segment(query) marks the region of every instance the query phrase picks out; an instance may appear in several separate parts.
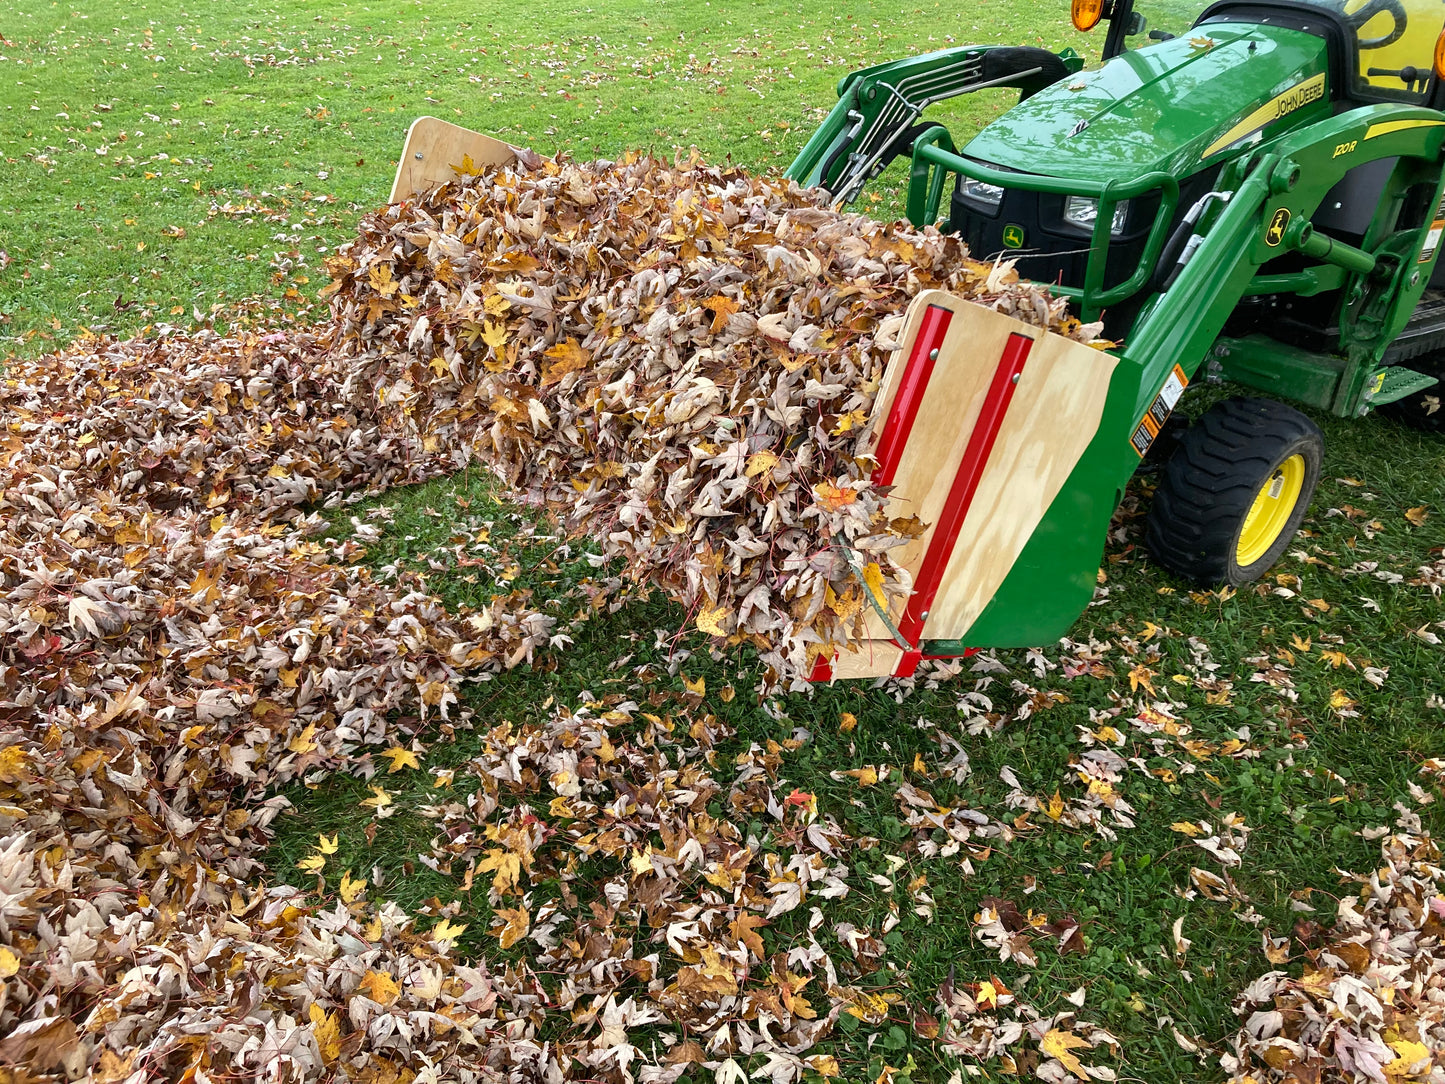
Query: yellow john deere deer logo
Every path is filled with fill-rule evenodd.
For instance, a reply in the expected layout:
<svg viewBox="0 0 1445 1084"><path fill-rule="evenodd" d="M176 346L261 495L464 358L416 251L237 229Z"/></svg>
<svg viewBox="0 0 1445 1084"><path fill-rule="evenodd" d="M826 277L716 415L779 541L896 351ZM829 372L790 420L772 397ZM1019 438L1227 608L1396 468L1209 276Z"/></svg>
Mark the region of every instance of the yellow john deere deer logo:
<svg viewBox="0 0 1445 1084"><path fill-rule="evenodd" d="M1004 227L1002 235L1002 242L1005 247L1012 249L1017 249L1023 246L1025 239L1025 232L1022 226L1014 224L1009 224Z"/></svg>
<svg viewBox="0 0 1445 1084"><path fill-rule="evenodd" d="M1266 230L1265 239L1267 246L1276 247L1280 245L1291 216L1290 211L1286 208L1279 208L1274 214Z"/></svg>

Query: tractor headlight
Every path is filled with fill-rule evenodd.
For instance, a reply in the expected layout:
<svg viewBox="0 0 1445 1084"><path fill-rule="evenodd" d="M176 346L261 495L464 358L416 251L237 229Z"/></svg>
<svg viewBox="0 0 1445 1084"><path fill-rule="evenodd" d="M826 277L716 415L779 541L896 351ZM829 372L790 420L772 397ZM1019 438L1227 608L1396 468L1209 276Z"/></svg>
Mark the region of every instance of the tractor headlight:
<svg viewBox="0 0 1445 1084"><path fill-rule="evenodd" d="M965 198L990 208L997 208L1000 204L1005 190L1000 186L990 184L965 176L962 181L962 192Z"/></svg>
<svg viewBox="0 0 1445 1084"><path fill-rule="evenodd" d="M1068 196L1065 202L1063 217L1067 222L1092 231L1098 215L1098 201L1092 198L1077 196ZM1122 234L1127 218L1128 201L1123 201L1115 205L1110 230L1111 234L1115 236Z"/></svg>

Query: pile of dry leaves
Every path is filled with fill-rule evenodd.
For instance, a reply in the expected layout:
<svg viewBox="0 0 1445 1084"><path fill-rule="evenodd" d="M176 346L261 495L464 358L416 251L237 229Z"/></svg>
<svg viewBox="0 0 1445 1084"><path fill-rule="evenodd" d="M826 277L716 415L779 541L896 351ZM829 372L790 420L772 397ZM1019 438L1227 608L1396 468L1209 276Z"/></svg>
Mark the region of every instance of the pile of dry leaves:
<svg viewBox="0 0 1445 1084"><path fill-rule="evenodd" d="M716 755L731 732L695 699L636 687L516 725L488 720L482 751L466 768L439 774L428 866L487 889L495 964L458 962L456 911L426 933L348 870L318 894L270 883L260 861L285 783L325 770L373 771L376 751L405 763L417 732L473 725L458 704L459 683L528 661L557 631L525 594L500 595L481 611L450 612L413 576L373 579L356 540L329 539L318 508L478 460L627 566L629 576L681 599L704 632L757 646L782 680L795 677L823 643L847 640L868 598L909 589L887 553L919 525L888 519L867 480L866 436L873 399L908 299L936 285L1086 340L1042 289L969 259L956 240L832 212L797 188L703 165L636 158L588 166L527 160L374 214L335 262L333 322L311 331L80 342L56 356L8 364L0 392L0 1070L14 1080L247 1080L672 1081L700 1066L721 1081L839 1074L840 1065L810 1048L848 1015L875 1027L900 1019L953 1054L1054 1080L1108 1079L1113 1036L1070 1013L1040 1014L991 974L950 979L927 1015L878 977L901 906L932 915L927 878L901 879L902 860L870 875L898 901L874 929L827 921L818 903L848 894L857 857L878 841L850 838L779 770L807 733ZM1368 967L1402 968L1379 1022L1333 1023L1305 981L1251 993L1288 999L1240 1045L1240 1071L1327 1027L1338 1058L1438 1042L1438 1020L1400 1007L1435 1003L1436 963L1410 963L1438 920L1415 853L1372 885L1359 910ZM897 789L898 819L921 853L983 857L1031 813L1106 834L1131 823L1118 730L1099 718L1078 773L1087 801L1009 793L1022 818L1009 824L934 798L921 771ZM1002 902L974 917L976 938L1027 967L1046 938L1074 952L1080 927L1066 916L1027 934ZM1215 858L1241 841L1245 827L1187 826ZM937 777L966 778L968 754L940 731ZM969 726L995 722L983 678L966 697ZM1187 726L1158 713L1138 725L1187 746ZM1343 983L1360 949L1320 960ZM865 787L893 774L881 764L844 773ZM739 824L768 823L769 847ZM1023 688L1024 711L1052 706Z"/></svg>
<svg viewBox="0 0 1445 1084"><path fill-rule="evenodd" d="M328 919L268 897L258 886L267 825L284 803L268 796L275 785L449 710L462 671L518 663L547 638L551 621L503 598L487 611L458 618L408 582L381 585L316 538L323 522L302 508L349 487L384 485L426 473L370 420L340 399L341 374L317 337L303 332L229 338L205 333L141 343L84 342L59 355L9 366L1 389L0 488L0 938L2 1061L39 1074L97 1064L112 1079L135 1067L165 1077L213 1064L260 1067L271 1059L268 1034L305 1048L281 1007L260 1005L269 978L305 966ZM311 999L295 992L281 999L302 1022Z"/></svg>
<svg viewBox="0 0 1445 1084"><path fill-rule="evenodd" d="M972 261L958 238L829 210L815 193L727 169L631 157L615 164L552 163L523 154L527 166L467 177L363 220L359 237L330 262L338 345L352 361L355 395L373 398L389 424L424 450L449 455L456 466L478 457L521 492L548 503L568 530L595 539L637 579L661 586L688 607L699 628L730 643L752 641L782 677L804 672L823 644L849 641L873 591L880 600L911 588L887 553L923 528L916 520L890 520L867 478L871 408L909 300L925 288L941 288L1088 342L1097 329L1066 318L1064 303L1003 267Z"/></svg>
<svg viewBox="0 0 1445 1084"><path fill-rule="evenodd" d="M1415 833L1401 830L1383 840L1381 868L1353 879L1361 887L1340 899L1333 941L1323 948L1310 951L1299 978L1274 970L1255 980L1236 1000L1235 1010L1245 1020L1224 1063L1233 1084L1258 1084L1333 1080L1385 1084L1445 1081L1445 1067L1438 1059L1445 1046L1445 959L1440 942L1445 933L1445 899L1439 847L1420 828L1418 816L1406 814Z"/></svg>
<svg viewBox="0 0 1445 1084"><path fill-rule="evenodd" d="M611 950L604 901L591 928L560 933L545 959L576 979L570 993L547 990L528 966L467 967L454 960L446 926L424 933L348 879L324 906L287 886L267 888L259 859L285 783L317 769L371 768L364 753L453 715L460 680L518 664L547 643L553 624L522 596L502 596L480 612L449 613L412 577L381 583L355 562L359 544L327 540L317 506L438 473L478 456L629 562L632 574L693 603L704 630L753 639L786 674L822 639L845 637L863 591L833 543L841 539L886 570L886 548L914 527L886 522L867 486L860 440L902 307L920 289L941 284L1043 323L1060 315L1041 290L967 260L957 242L832 213L798 190L733 172L640 159L593 167L539 163L470 181L373 217L338 263L335 322L314 331L82 341L56 356L8 364L0 399L0 1062L14 1078L314 1079L333 1073L380 1082L445 1071L459 1080L674 1079L692 1061L767 1050L776 1080L796 1079L807 1047L854 1003L847 978L803 949L758 971L756 926L807 895L841 891L840 838L809 824L787 868L766 864L729 824L690 813L676 857L604 832L590 846L629 861L638 894L671 876L720 895L732 944L727 961L693 945L686 923L669 934L667 968ZM475 863L520 934L546 935L548 918L509 898L528 881L518 863L555 829L517 807L483 809L508 776L496 765L466 816L489 846ZM630 1046L627 1028L665 1020L709 1045L672 1059ZM607 809L634 814L667 767L644 747ZM559 714L549 759L622 748ZM563 802L593 801L579 762L575 782L550 774ZM521 732L497 753L532 788ZM733 802L769 810L781 800L757 780ZM559 996L572 997L567 1041L550 1039ZM692 766L667 800L683 810L682 793L706 783ZM815 1005L799 992L817 967L830 972ZM861 959L877 940L854 930Z"/></svg>

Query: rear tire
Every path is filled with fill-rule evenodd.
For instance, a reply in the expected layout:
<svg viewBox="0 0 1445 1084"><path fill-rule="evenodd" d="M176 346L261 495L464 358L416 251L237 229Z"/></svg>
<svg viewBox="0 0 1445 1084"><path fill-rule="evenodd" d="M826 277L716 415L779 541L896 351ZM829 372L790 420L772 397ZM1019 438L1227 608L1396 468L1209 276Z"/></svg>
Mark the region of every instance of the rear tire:
<svg viewBox="0 0 1445 1084"><path fill-rule="evenodd" d="M1275 563L1291 543L1318 484L1323 457L1324 439L1318 427L1299 411L1269 399L1233 398L1217 403L1179 436L1177 447L1165 465L1147 520L1145 543L1155 559L1175 573L1204 585L1240 585L1258 578Z"/></svg>
<svg viewBox="0 0 1445 1084"><path fill-rule="evenodd" d="M1381 414L1420 430L1435 433L1445 433L1445 354L1437 353L1405 363L1412 369L1425 375L1437 377L1439 383L1422 391L1378 408Z"/></svg>

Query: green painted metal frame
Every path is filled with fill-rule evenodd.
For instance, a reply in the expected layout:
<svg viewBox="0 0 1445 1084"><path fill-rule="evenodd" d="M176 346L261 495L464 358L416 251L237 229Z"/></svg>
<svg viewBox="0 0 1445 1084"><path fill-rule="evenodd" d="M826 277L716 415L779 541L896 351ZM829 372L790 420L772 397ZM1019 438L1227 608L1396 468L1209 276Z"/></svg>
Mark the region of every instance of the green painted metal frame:
<svg viewBox="0 0 1445 1084"><path fill-rule="evenodd" d="M917 227L932 224L937 218L945 181L950 174L961 174L984 183L1057 195L1095 198L1098 204L1083 287L1051 286L1053 292L1070 298L1078 305L1083 321L1095 320L1103 308L1130 298L1148 284L1168 237L1169 227L1179 199L1179 182L1167 172L1150 172L1128 181L1061 178L999 170L958 155L947 130L936 125L920 135L914 143L907 199L907 216ZM1161 192L1161 203L1147 238L1140 262L1127 280L1107 290L1103 288L1114 212L1118 204L1156 190Z"/></svg>
<svg viewBox="0 0 1445 1084"><path fill-rule="evenodd" d="M838 101L787 169L784 176L806 186L831 186L845 162L828 163L828 159L851 128L863 129L872 125L897 92L898 86L912 79L935 77L944 81L944 93L928 98L930 103L992 87L1016 88L1028 92L1036 87L1028 77L968 84L962 80L971 65L980 65L988 51L1012 47L996 45L973 45L953 48L860 69L841 78L837 85ZM1070 74L1081 71L1085 61L1073 49L1067 48L1056 54ZM950 75L961 81L955 89L948 89Z"/></svg>
<svg viewBox="0 0 1445 1084"><path fill-rule="evenodd" d="M1378 104L1327 115L1300 109L1296 125L1252 146L1240 146L1220 166L1213 188L1231 193L1228 202L1211 204L1195 224L1192 257L1162 291L1158 265L1179 200L1179 177L1154 169L1132 178L1042 176L995 169L958 154L945 128L933 126L913 143L908 196L908 216L919 226L937 220L949 174L962 174L985 183L1099 200L1083 286L1052 289L1069 297L1084 320L1095 318L1102 309L1150 289L1120 350L1098 431L997 592L962 641L925 641L920 647L929 655L960 655L966 647L1015 647L1049 642L1066 633L1092 598L1108 523L1140 459L1129 440L1175 365L1194 381L1208 360L1211 376L1229 375L1228 358L1212 353L1216 343L1239 344L1236 376L1263 379L1271 362L1258 342L1219 339L1228 318L1246 295L1293 293L1304 297L1339 289L1348 300L1338 357L1321 358L1317 373L1304 351L1288 358L1289 385L1270 389L1347 414L1367 411L1385 348L1404 326L1433 270L1434 258L1418 260L1429 223L1399 230L1398 215L1410 188L1426 184L1440 206L1445 114L1418 106ZM839 82L840 101L787 173L802 183L818 183L825 161L867 108L887 97L890 83L923 66L975 63L988 47L970 47L858 71ZM1309 223L1326 194L1353 166L1386 158L1397 160L1372 224L1357 248L1314 232ZM1161 205L1146 240L1144 255L1124 283L1103 289L1114 207L1157 190ZM1299 253L1308 265L1282 272L1260 270L1285 251ZM1289 212L1290 227L1270 245L1266 227L1279 210Z"/></svg>
<svg viewBox="0 0 1445 1084"><path fill-rule="evenodd" d="M1381 105L1361 108L1314 122L1242 155L1223 170L1217 185L1233 190L1230 201L1201 219L1202 242L1168 290L1146 301L1119 356L1099 430L996 594L965 637L971 647L1018 647L1050 642L1064 634L1091 600L1110 518L1139 460L1128 440L1175 364L1194 379L1240 298L1257 287L1257 270L1281 250L1266 241L1267 225L1280 207L1307 221L1327 193L1349 168L1368 160L1400 157L1400 183L1433 177L1435 205L1440 201L1445 114L1422 108ZM1386 346L1409 318L1435 262L1418 260L1429 225L1391 233L1388 207L1381 207L1382 222L1364 245L1377 247L1393 236L1410 257L1404 264L1413 278L1399 279L1375 338L1346 352L1348 387L1331 408L1343 413L1364 401L1358 386L1372 374ZM1420 120L1436 126L1404 129L1366 138L1372 126ZM1338 272L1328 265L1297 281L1311 288ZM1371 273L1342 270L1346 289L1370 278ZM1337 148L1354 140L1364 153L1342 159L1334 155ZM927 652L939 654L963 644L925 644ZM1271 288L1280 284L1278 275L1261 279Z"/></svg>

